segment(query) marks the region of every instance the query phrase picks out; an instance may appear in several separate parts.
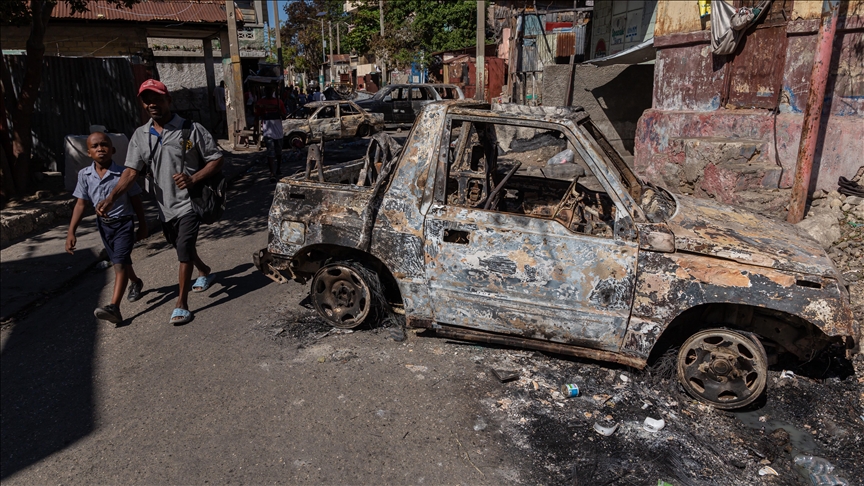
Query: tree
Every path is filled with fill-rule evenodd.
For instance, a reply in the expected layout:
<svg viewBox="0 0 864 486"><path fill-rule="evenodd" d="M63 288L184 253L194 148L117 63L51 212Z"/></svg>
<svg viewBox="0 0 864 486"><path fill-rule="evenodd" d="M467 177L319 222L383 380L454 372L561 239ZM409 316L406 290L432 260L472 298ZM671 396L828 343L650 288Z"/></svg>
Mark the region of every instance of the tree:
<svg viewBox="0 0 864 486"><path fill-rule="evenodd" d="M360 5L350 21L353 27L350 33L343 37L343 45L358 53L374 52L380 55L383 53L401 69L413 62L428 64L432 52L469 47L476 43L476 0L389 0L385 2L385 37L380 36L379 5L378 0L364 0Z"/></svg>
<svg viewBox="0 0 864 486"><path fill-rule="evenodd" d="M283 44L283 59L286 65L294 65L297 72L304 72L313 73L317 72L322 64L322 48L321 25L320 21L324 21L325 39L327 35L327 22L340 20L342 15L343 2L339 0L296 0L285 5L284 10L287 15L287 19L280 27ZM319 12L323 12L324 16L318 16Z"/></svg>
<svg viewBox="0 0 864 486"><path fill-rule="evenodd" d="M2 190L0 197L5 202L9 197L27 195L30 188L32 144L31 126L34 108L41 84L43 63L45 50L44 39L51 15L58 0L3 0L0 4L0 17L3 25L30 26L30 32L26 45L25 72L19 91L15 93L9 68L4 58L0 67L2 71L1 101L4 116L0 123L0 142L3 150L2 165L0 172ZM87 0L61 0L66 2L74 13L88 11ZM107 0L118 7L129 7L141 0ZM7 127L6 119L12 122Z"/></svg>

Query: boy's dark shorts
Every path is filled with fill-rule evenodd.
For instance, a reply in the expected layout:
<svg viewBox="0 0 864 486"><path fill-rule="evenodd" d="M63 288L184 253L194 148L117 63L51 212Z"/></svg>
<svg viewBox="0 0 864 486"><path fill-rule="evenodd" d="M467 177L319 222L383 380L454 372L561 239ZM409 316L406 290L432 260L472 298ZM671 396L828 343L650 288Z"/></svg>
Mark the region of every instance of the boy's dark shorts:
<svg viewBox="0 0 864 486"><path fill-rule="evenodd" d="M111 264L132 264L131 254L135 241L135 230L134 219L130 216L109 221L97 216L97 226Z"/></svg>
<svg viewBox="0 0 864 486"><path fill-rule="evenodd" d="M179 262L191 262L195 259L197 239L200 225L200 219L198 215L193 212L168 221L162 224L163 232L167 241L175 247Z"/></svg>
<svg viewBox="0 0 864 486"><path fill-rule="evenodd" d="M264 137L264 141L266 146L267 153L267 157L272 158L281 158L281 154L283 150L283 138L275 139L268 137Z"/></svg>

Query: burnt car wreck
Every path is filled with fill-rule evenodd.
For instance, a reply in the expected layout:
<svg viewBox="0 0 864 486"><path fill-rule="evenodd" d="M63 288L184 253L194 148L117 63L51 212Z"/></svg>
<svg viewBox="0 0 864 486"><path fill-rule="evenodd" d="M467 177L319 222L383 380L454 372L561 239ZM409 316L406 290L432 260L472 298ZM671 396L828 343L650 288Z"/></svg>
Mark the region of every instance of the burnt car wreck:
<svg viewBox="0 0 864 486"><path fill-rule="evenodd" d="M403 149L382 133L375 136L364 159L323 169L318 150L312 150L306 172L279 182L269 214L269 245L254 255L256 267L276 281L311 281L311 299L321 316L336 327L353 328L373 318L377 309L404 315L406 327L431 329L445 337L529 348L618 363L643 369L651 357L671 346L678 346L678 378L690 394L721 409L739 408L753 402L765 389L768 366L783 357L805 360L832 343L853 352L859 332L850 308L848 291L841 276L818 243L792 226L710 201L676 195L638 179L582 109L507 107L456 101L430 104L417 119Z"/></svg>

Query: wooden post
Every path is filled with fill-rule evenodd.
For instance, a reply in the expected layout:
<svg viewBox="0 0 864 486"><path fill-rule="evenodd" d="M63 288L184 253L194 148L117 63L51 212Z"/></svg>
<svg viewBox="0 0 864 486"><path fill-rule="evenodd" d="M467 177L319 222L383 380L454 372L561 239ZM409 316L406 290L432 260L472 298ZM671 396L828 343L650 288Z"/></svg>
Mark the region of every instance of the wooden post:
<svg viewBox="0 0 864 486"><path fill-rule="evenodd" d="M245 101L243 95L243 82L236 23L236 12L233 0L226 0L226 5L228 29L228 43L230 56L230 83L226 82L226 95L229 90L231 96L226 96L229 125L229 139L236 149L240 141L235 130L245 128ZM225 43L222 47L224 55Z"/></svg>

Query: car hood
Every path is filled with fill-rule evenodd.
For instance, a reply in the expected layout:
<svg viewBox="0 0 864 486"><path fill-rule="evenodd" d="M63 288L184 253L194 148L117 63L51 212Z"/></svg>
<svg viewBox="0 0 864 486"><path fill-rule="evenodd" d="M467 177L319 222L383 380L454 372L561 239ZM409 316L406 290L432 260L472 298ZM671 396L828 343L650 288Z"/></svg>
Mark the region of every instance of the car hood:
<svg viewBox="0 0 864 486"><path fill-rule="evenodd" d="M676 212L666 223L674 235L676 250L703 254L731 260L741 263L787 271L838 278L839 274L822 247L803 230L788 223L767 218L737 207L721 204L711 200L675 195L679 207Z"/></svg>

